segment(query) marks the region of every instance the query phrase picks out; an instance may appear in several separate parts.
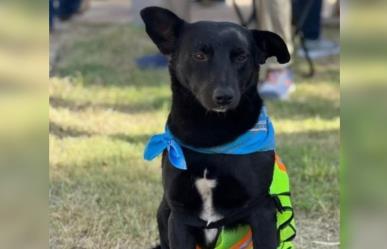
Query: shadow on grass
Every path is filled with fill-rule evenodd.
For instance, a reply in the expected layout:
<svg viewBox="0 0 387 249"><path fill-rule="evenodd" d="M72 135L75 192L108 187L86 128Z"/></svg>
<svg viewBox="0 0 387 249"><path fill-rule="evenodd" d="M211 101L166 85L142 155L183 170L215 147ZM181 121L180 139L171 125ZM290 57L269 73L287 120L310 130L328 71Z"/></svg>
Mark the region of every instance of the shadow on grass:
<svg viewBox="0 0 387 249"><path fill-rule="evenodd" d="M87 131L77 129L70 127L64 127L54 122L50 121L49 124L49 133L54 135L59 138L74 137L89 137L93 135L95 135L94 134Z"/></svg>
<svg viewBox="0 0 387 249"><path fill-rule="evenodd" d="M77 129L73 127L64 127L54 122L50 121L49 124L49 133L59 138L76 137L90 137L99 134ZM128 143L135 144L145 144L152 135L153 134L137 134L135 135L125 134L119 133L121 134L105 135L114 140L121 140ZM103 135L105 134L100 134Z"/></svg>
<svg viewBox="0 0 387 249"><path fill-rule="evenodd" d="M81 63L68 65L66 68L58 69L52 76L63 78L79 79L84 86L91 86L95 85L104 86L135 86L139 87L144 86L159 86L160 82L168 82L169 80L168 69L148 70L141 70L134 67L136 66L129 65L125 68L120 70L108 65L102 65L97 62L95 63L91 63L79 62Z"/></svg>
<svg viewBox="0 0 387 249"><path fill-rule="evenodd" d="M50 105L55 108L64 108L68 109L72 111L83 111L91 108L96 109L114 110L120 112L128 114L133 114L145 112L150 111L154 111L159 110L169 105L170 101L170 97L154 97L145 99L140 102L129 104L119 104L103 103L81 102L72 101L70 100L55 96L50 96L49 101Z"/></svg>
<svg viewBox="0 0 387 249"><path fill-rule="evenodd" d="M146 143L152 135L150 134L140 134L136 135L122 134L116 134L109 136L113 139L117 139L121 140L125 142L139 144L137 143L145 144L147 144Z"/></svg>
<svg viewBox="0 0 387 249"><path fill-rule="evenodd" d="M293 132L289 133L284 132L282 133L277 133L276 136L278 140L286 142L287 141L292 141L296 140L300 142L301 143L305 140L307 141L316 139L317 140L322 140L326 139L331 136L338 136L340 131L339 129L334 129L330 128L330 129L314 131Z"/></svg>
<svg viewBox="0 0 387 249"><path fill-rule="evenodd" d="M324 119L329 119L338 118L340 111L340 105L331 100L323 97L309 96L301 99L297 98L293 99L289 102L286 101L282 102L267 102L268 106L273 105L275 106L274 111L270 112L271 116L279 119L302 120L306 118L310 118L318 116Z"/></svg>
<svg viewBox="0 0 387 249"><path fill-rule="evenodd" d="M314 117L318 116L325 119L337 118L339 115L340 108L338 104L328 99L312 96L314 97L308 97L301 99L295 99L290 102L277 102L273 103L267 102L269 106L274 105L276 110L270 113L273 117L280 119L302 120L302 119ZM129 104L94 103L87 101L74 101L55 96L51 96L49 99L50 105L55 108L65 108L74 111L83 111L91 108L94 109L101 109L112 110L128 114L134 114L143 112L160 110L170 105L170 96L163 96L148 98L144 98L141 102L137 102Z"/></svg>
<svg viewBox="0 0 387 249"><path fill-rule="evenodd" d="M99 134L77 129L73 127L64 127L54 122L50 121L49 124L49 133L59 138L76 137L90 137ZM108 135L100 134L108 137L114 140L120 140L128 143L135 144L146 144L146 143L152 135L153 134L135 134L137 135L123 134L122 133L118 134Z"/></svg>

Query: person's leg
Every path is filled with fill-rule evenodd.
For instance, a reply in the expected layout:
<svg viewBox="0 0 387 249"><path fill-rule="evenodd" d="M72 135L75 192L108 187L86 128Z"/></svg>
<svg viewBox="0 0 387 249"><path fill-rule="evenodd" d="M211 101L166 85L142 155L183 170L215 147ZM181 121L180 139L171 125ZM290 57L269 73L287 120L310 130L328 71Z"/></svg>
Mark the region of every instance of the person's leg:
<svg viewBox="0 0 387 249"><path fill-rule="evenodd" d="M308 2L312 1L311 6L301 27L301 29L306 40L307 39L312 40L316 40L320 38L321 28L321 20L322 0L296 0L294 6L295 10L294 11L296 17L300 17L302 15L306 5L308 4Z"/></svg>
<svg viewBox="0 0 387 249"><path fill-rule="evenodd" d="M81 5L81 0L59 0L58 15L61 20L67 20L71 18L79 9Z"/></svg>
<svg viewBox="0 0 387 249"><path fill-rule="evenodd" d="M54 28L54 5L53 1L55 0L49 0L49 31L52 32Z"/></svg>
<svg viewBox="0 0 387 249"><path fill-rule="evenodd" d="M258 29L271 31L281 36L287 45L290 55L293 51L293 47L291 29L292 31L291 22L292 18L291 5L291 0L257 0L257 25ZM266 98L281 99L286 99L291 92L295 90L295 86L293 80L293 74L290 68L290 63L282 65L278 64L274 58L269 58L266 63L266 77L259 87L260 95Z"/></svg>
<svg viewBox="0 0 387 249"><path fill-rule="evenodd" d="M287 45L290 55L293 51L292 32L292 22L291 24L292 16L292 9L291 0L265 0L269 3L268 5L271 19L272 27L271 31L276 33L282 37Z"/></svg>
<svg viewBox="0 0 387 249"><path fill-rule="evenodd" d="M275 33L281 36L284 40L287 45L290 54L292 54L293 50L292 34L291 32L292 28L291 23L292 13L292 9L291 0L256 0L257 12L257 25L258 29L263 30L267 30Z"/></svg>
<svg viewBox="0 0 387 249"><path fill-rule="evenodd" d="M256 25L257 29L264 30L272 30L271 15L270 17L271 13L269 11L268 2L265 0L255 0L256 6Z"/></svg>
<svg viewBox="0 0 387 249"><path fill-rule="evenodd" d="M304 11L307 4L311 4L310 8L306 14L306 17L303 23L302 22L301 30L305 39L305 45L311 58L315 59L337 54L339 53L340 49L339 45L332 41L322 38L321 31L321 22L322 0L297 0L294 6L295 10L296 20L302 16ZM305 58L305 52L302 48L298 50L298 55Z"/></svg>

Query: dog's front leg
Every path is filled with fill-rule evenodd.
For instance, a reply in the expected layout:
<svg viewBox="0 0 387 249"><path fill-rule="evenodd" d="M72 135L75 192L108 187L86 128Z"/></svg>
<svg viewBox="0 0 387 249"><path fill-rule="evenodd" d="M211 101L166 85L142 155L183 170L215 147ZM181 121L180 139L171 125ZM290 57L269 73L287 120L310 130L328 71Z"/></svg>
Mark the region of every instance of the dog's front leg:
<svg viewBox="0 0 387 249"><path fill-rule="evenodd" d="M276 249L279 243L279 240L276 225L276 210L273 202L273 205L269 204L268 207L260 208L253 211L249 217L248 223L251 227L252 231L253 247L255 249Z"/></svg>
<svg viewBox="0 0 387 249"><path fill-rule="evenodd" d="M195 249L196 244L195 241L194 237L188 226L186 225L180 220L172 213L169 217L168 224L168 233L169 243L170 249Z"/></svg>
<svg viewBox="0 0 387 249"><path fill-rule="evenodd" d="M171 211L164 197L163 198L158 209L157 215L158 229L159 229L160 243L161 249L170 249L168 239L168 222Z"/></svg>

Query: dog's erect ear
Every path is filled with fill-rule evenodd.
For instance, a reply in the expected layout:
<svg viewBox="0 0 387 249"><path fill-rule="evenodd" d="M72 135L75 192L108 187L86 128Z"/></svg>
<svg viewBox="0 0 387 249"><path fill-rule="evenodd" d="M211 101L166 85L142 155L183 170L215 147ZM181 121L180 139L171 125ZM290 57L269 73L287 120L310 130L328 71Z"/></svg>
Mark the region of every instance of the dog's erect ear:
<svg viewBox="0 0 387 249"><path fill-rule="evenodd" d="M184 21L170 11L166 9L158 7L148 7L141 10L140 14L144 22L146 27L146 31L152 40L158 47L162 53L167 55L172 53L174 49L176 40L179 33L184 23Z"/></svg>
<svg viewBox="0 0 387 249"><path fill-rule="evenodd" d="M278 35L272 32L266 31L251 30L252 33L257 46L263 52L263 56L260 59L259 63L264 64L267 58L274 56L276 57L278 62L282 64L286 63L290 61L290 55L286 45L283 39Z"/></svg>

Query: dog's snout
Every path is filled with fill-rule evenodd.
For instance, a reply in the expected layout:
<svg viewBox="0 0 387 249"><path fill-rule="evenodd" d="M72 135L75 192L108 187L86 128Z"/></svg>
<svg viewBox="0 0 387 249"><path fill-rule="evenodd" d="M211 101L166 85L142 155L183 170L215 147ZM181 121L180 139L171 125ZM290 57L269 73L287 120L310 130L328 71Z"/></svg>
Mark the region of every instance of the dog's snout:
<svg viewBox="0 0 387 249"><path fill-rule="evenodd" d="M213 99L216 104L220 106L225 106L231 104L233 100L234 96L234 94L232 90L230 89L216 89L213 94Z"/></svg>

